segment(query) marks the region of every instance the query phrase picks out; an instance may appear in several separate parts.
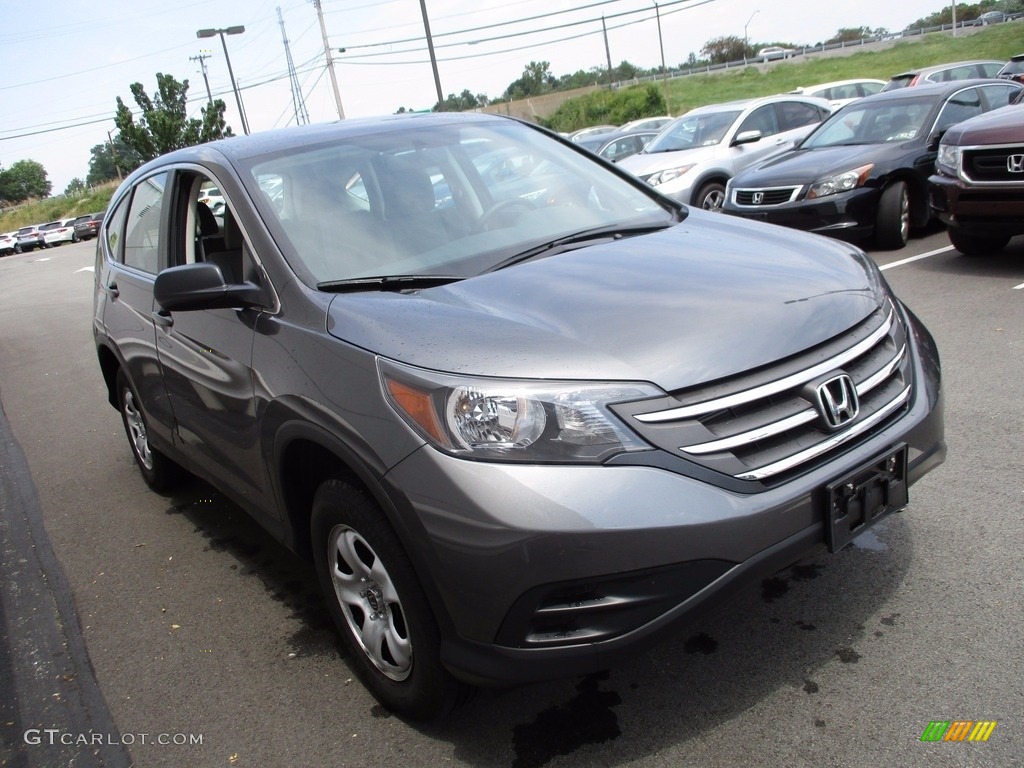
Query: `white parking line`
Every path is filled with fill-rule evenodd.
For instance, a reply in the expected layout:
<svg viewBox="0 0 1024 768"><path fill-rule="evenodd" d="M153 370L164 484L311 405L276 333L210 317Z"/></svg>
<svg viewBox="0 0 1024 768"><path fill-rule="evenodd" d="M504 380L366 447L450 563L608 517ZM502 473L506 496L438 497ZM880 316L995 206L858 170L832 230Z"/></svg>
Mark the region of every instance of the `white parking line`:
<svg viewBox="0 0 1024 768"><path fill-rule="evenodd" d="M88 266L80 269L76 271L76 273L85 272L94 272L94 266Z"/></svg>
<svg viewBox="0 0 1024 768"><path fill-rule="evenodd" d="M1020 290L1024 289L1024 283L1021 284L1013 287L1014 290Z"/></svg>
<svg viewBox="0 0 1024 768"><path fill-rule="evenodd" d="M880 267L881 270L885 270L896 267L927 258L942 253L948 252L954 250L953 246L949 245L942 248L897 261L885 265Z"/></svg>

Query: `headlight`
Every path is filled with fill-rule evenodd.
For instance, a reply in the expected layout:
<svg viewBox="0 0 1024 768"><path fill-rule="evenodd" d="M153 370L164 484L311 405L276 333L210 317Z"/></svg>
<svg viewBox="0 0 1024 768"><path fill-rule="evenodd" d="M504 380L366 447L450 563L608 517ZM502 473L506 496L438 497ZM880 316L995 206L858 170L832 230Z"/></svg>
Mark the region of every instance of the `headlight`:
<svg viewBox="0 0 1024 768"><path fill-rule="evenodd" d="M683 175L693 168L695 164L690 164L660 171L646 178L646 181L653 186L658 186L673 180Z"/></svg>
<svg viewBox="0 0 1024 768"><path fill-rule="evenodd" d="M873 168L873 164L869 164L819 180L811 184L806 199L811 199L823 197L854 189L863 185Z"/></svg>
<svg viewBox="0 0 1024 768"><path fill-rule="evenodd" d="M960 154L960 146L945 144L940 144L936 164L937 168L941 169L951 176L956 176L959 168Z"/></svg>
<svg viewBox="0 0 1024 768"><path fill-rule="evenodd" d="M609 404L662 396L660 389L644 383L551 382L459 376L437 373L378 359L378 366L385 397L398 414L434 447L455 456L492 461L568 463L598 463L619 452L648 450L652 447L633 433L608 409Z"/></svg>

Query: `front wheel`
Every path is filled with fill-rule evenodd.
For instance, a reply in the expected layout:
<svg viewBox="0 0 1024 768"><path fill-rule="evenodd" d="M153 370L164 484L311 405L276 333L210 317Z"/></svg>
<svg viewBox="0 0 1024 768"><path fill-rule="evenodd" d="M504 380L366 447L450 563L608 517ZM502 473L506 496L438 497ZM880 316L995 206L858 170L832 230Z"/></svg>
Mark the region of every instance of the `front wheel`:
<svg viewBox="0 0 1024 768"><path fill-rule="evenodd" d="M883 249L896 250L903 248L909 240L910 226L910 200L908 188L905 182L900 181L892 184L883 191L880 198L876 214L875 231L875 239L878 246Z"/></svg>
<svg viewBox="0 0 1024 768"><path fill-rule="evenodd" d="M353 664L362 682L384 706L398 714L418 720L439 720L445 717L468 690L448 673L440 662L440 632L427 599L409 559L378 505L363 491L335 479L321 485L313 500L311 527L313 551L318 576L333 619L351 653Z"/></svg>
<svg viewBox="0 0 1024 768"><path fill-rule="evenodd" d="M701 187L694 199L694 205L706 210L714 212L721 212L725 201L725 186L717 182L709 182Z"/></svg>
<svg viewBox="0 0 1024 768"><path fill-rule="evenodd" d="M1002 251L1010 240L1009 236L997 236L989 237L966 233L958 228L949 228L948 233L951 244L962 254L968 256L977 256L991 254Z"/></svg>
<svg viewBox="0 0 1024 768"><path fill-rule="evenodd" d="M182 472L181 467L149 444L149 429L136 392L123 371L118 371L116 384L118 395L119 408L127 437L136 463L147 485L157 491L166 491L175 485Z"/></svg>

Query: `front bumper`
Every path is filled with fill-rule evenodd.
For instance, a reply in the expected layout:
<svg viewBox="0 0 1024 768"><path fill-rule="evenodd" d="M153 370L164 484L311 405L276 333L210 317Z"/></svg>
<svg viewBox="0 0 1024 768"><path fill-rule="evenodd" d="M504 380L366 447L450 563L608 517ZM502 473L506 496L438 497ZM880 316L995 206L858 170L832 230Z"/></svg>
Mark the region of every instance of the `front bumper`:
<svg viewBox="0 0 1024 768"><path fill-rule="evenodd" d="M511 683L583 674L608 667L619 657L637 650L734 588L784 568L825 546L826 487L873 457L903 442L909 446L909 483L914 482L945 459L938 357L928 333L911 319L916 383L912 402L903 417L824 464L777 487L746 494L674 471L675 458L659 463L660 450L625 457L622 463L593 466L536 466L465 461L422 447L394 468L387 476L389 487L404 489L399 508L407 541L441 618L443 660L452 673L467 681Z"/></svg>
<svg viewBox="0 0 1024 768"><path fill-rule="evenodd" d="M729 214L850 241L859 241L871 237L874 231L879 194L879 190L872 188L860 188L851 191L809 200L800 200L776 206L740 206L728 198L722 210Z"/></svg>
<svg viewBox="0 0 1024 768"><path fill-rule="evenodd" d="M949 226L981 236L1013 236L1024 233L1024 184L1013 188L1005 186L968 186L959 179L934 173L929 179L929 204L932 212Z"/></svg>

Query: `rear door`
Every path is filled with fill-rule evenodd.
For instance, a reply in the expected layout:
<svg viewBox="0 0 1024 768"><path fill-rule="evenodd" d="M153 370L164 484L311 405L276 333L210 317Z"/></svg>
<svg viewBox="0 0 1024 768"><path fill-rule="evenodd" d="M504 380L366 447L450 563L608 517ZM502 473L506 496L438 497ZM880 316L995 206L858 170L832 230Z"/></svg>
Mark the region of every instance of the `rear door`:
<svg viewBox="0 0 1024 768"><path fill-rule="evenodd" d="M114 201L111 213L100 233L101 273L98 277L99 289L103 295L102 323L108 336L115 344L125 371L141 400L140 404L148 419L149 437L157 448L173 443L174 422L158 362L155 337L153 285L157 272L168 262L161 231L166 212L165 191L168 173L159 172L142 179L120 199Z"/></svg>

